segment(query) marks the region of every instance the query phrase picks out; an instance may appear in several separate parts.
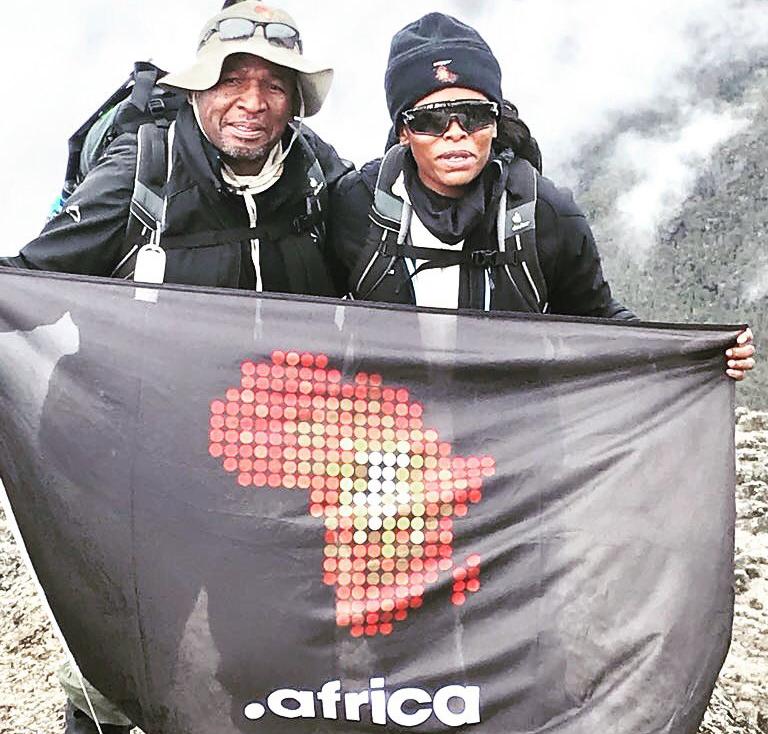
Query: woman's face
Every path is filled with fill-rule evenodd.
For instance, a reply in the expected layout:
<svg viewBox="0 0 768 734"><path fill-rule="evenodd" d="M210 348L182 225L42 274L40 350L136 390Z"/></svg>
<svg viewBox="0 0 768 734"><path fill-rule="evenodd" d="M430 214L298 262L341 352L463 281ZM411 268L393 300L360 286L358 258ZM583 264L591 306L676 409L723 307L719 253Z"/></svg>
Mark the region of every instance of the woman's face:
<svg viewBox="0 0 768 734"><path fill-rule="evenodd" d="M465 192L468 185L479 175L490 159L493 141L498 131L495 123L472 133L467 133L456 119L452 119L448 128L439 136L415 133L404 124L400 133L400 142L410 147L417 166L420 179L425 186L441 195L452 198L460 198ZM474 100L489 101L486 96L474 90L458 87L448 87L432 93L417 102L414 107L432 103L462 100Z"/></svg>

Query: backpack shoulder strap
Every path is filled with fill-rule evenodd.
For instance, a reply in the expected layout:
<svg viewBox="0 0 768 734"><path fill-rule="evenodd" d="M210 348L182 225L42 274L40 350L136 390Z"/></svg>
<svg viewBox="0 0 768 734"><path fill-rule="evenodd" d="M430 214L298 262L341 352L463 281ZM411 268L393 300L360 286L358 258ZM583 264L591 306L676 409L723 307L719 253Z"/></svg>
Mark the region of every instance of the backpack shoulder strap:
<svg viewBox="0 0 768 734"><path fill-rule="evenodd" d="M508 177L498 214L497 229L498 243L500 252L515 253L516 257L504 265L504 269L512 284L535 311L546 313L548 305L547 286L539 263L536 240L536 223L535 218L538 195L538 175L534 167L526 160L518 156L508 162Z"/></svg>
<svg viewBox="0 0 768 734"><path fill-rule="evenodd" d="M172 133L167 129L152 123L146 123L139 128L137 136L137 153L134 186L130 203L130 212L126 230L126 252L113 271L110 277L125 278L132 278L138 251L143 245L150 242L157 245L164 226L165 212L165 201L164 190L169 172L169 138Z"/></svg>
<svg viewBox="0 0 768 734"><path fill-rule="evenodd" d="M407 150L405 146L398 144L389 149L382 160L376 182L371 212L371 218L382 227L399 231L404 211L404 203L401 198L392 193L392 188L403 171L404 160Z"/></svg>
<svg viewBox="0 0 768 734"><path fill-rule="evenodd" d="M144 227L160 233L163 227L165 212L164 190L168 175L168 131L152 123L146 123L139 128L135 183L130 206L131 215Z"/></svg>

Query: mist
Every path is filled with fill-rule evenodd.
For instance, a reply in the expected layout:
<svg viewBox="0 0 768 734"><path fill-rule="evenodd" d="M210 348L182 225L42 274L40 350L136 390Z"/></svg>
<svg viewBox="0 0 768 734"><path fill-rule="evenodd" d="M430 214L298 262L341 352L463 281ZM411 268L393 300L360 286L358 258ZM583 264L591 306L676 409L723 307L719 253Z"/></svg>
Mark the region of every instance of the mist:
<svg viewBox="0 0 768 734"><path fill-rule="evenodd" d="M653 247L659 226L674 215L695 184L697 173L719 145L751 125L751 107L724 99L718 82L732 67L759 64L768 50L768 4L763 0L649 0L618 3L614 0L386 1L327 0L317 3L287 0L277 3L294 15L305 40L305 55L329 62L336 70L335 86L323 111L308 122L342 154L360 164L381 154L390 123L384 101L383 80L390 38L397 29L432 9L450 13L478 27L503 65L505 95L516 104L542 146L546 174L560 184L577 187L596 155L620 183L621 192L609 217L612 231L638 255ZM33 5L12 4L6 7L6 33L0 76L6 97L1 128L4 135L2 191L6 215L1 254L14 252L38 232L63 182L67 138L127 76L134 60L151 58L162 67L174 71L192 60L199 27L221 4L210 0L104 3L99 0L72 0L64 4L43 0Z"/></svg>

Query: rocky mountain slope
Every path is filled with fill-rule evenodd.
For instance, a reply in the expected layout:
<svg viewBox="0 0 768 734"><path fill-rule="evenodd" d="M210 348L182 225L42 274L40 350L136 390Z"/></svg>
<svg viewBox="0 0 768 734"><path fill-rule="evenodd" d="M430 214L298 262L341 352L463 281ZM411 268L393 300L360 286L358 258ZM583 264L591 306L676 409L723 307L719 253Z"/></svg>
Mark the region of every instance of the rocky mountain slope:
<svg viewBox="0 0 768 734"><path fill-rule="evenodd" d="M604 261L604 266L616 295L646 320L689 322L750 323L759 349L768 347L768 144L768 62L764 65L732 65L725 69L714 69L694 80L706 100L738 111L749 123L739 132L717 148L703 168L698 168L694 190L671 219L656 226L656 245L640 250L627 240L626 230L616 218L617 203L631 185L631 174L616 161L615 143L628 130L656 136L659 130L674 129L680 122L666 118L663 110L616 120L614 133L597 142L579 157L583 164L576 193L592 224ZM739 389L739 402L759 410L768 408L768 367L761 363Z"/></svg>

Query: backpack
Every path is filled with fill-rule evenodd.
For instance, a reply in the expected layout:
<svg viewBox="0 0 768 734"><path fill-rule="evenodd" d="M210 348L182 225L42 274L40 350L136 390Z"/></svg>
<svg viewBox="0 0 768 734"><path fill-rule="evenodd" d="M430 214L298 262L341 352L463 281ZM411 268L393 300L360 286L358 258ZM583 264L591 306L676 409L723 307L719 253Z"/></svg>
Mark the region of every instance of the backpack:
<svg viewBox="0 0 768 734"><path fill-rule="evenodd" d="M166 250L202 247L264 237L271 238L310 232L313 239L319 240L325 237L324 217L328 198L326 179L320 164L301 135L297 141L314 160L308 171L305 189L305 210L286 225L260 225L256 227L243 227L162 238L166 210L164 190L170 171L168 150L172 147L173 124L179 110L186 101L186 94L180 91L168 91L156 85L165 72L150 62L137 62L131 75L70 138L68 163L62 192L51 211L49 219L64 210L68 199L116 138L125 133L136 133L138 141L135 184L130 204L130 216L126 231L127 250L112 272L111 277L162 283L165 267Z"/></svg>
<svg viewBox="0 0 768 734"><path fill-rule="evenodd" d="M495 249L468 251L457 251L415 247L409 242L410 208L401 198L392 193L392 187L402 174L407 148L398 144L390 149L382 160L374 192L374 197L369 216L371 221L367 243L374 243L374 253L358 278L353 296L364 300L380 285L397 259L408 258L425 262L409 276L413 277L421 270L461 265L495 271L495 275L508 279L510 286L530 312L544 313L548 310L547 287L537 254L535 214L537 199L537 172L531 163L507 150L497 158L499 164L510 168L509 179L500 201L497 217L497 245ZM365 282L378 258L386 258L388 263L377 280L368 286Z"/></svg>
<svg viewBox="0 0 768 734"><path fill-rule="evenodd" d="M137 62L128 78L78 129L70 138L68 144L69 151L64 183L61 194L51 209L50 218L62 211L67 200L89 172L96 165L106 149L122 133L137 133L142 124L150 123L167 129L187 97L182 93L165 90L157 86L157 80L167 73L150 62Z"/></svg>

